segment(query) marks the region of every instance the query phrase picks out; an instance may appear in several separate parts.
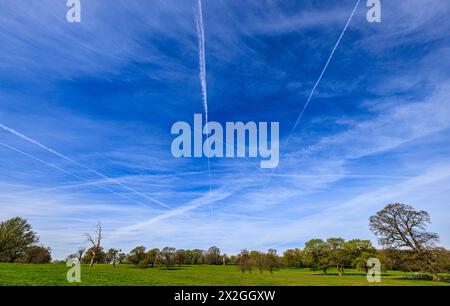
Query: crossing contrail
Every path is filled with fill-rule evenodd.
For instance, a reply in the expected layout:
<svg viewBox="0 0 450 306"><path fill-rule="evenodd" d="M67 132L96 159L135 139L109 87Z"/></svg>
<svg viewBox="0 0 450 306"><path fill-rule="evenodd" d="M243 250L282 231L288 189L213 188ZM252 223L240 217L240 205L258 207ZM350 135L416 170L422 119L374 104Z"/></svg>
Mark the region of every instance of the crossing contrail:
<svg viewBox="0 0 450 306"><path fill-rule="evenodd" d="M287 147L302 118L303 118L304 114L308 107L314 95L316 90L322 79L336 51L352 20L359 5L362 0L357 0L357 1L340 35L329 56L323 68L308 97L290 133L288 137L282 146L281 145L280 151L284 150L285 147ZM276 171L277 168L274 168L268 181L263 188L266 189L271 180L272 177Z"/></svg>
<svg viewBox="0 0 450 306"><path fill-rule="evenodd" d="M0 123L0 128L20 138L41 148L59 157L77 165L95 174L100 177L105 179L110 182L123 188L152 202L164 207L168 209L172 209L171 207L136 190L122 183L99 172L72 159L69 157L56 151L33 139L15 130Z"/></svg>
<svg viewBox="0 0 450 306"><path fill-rule="evenodd" d="M30 158L57 170L80 180L83 180L83 178L76 174L72 172L66 170L62 168L51 163L45 161L41 159L23 151L13 147L4 143L0 142L0 145ZM131 199L115 191L105 187L101 186L97 187L104 190L105 190L122 198L127 200L131 200L143 206L147 206L144 203L137 201ZM55 189L57 188L52 188ZM48 189L51 190L53 189Z"/></svg>
<svg viewBox="0 0 450 306"><path fill-rule="evenodd" d="M206 128L207 135L209 135L208 124L209 120L208 105L207 86L206 75L206 67L205 44L205 39L204 26L202 4L202 0L198 0L198 11L196 14L196 19L199 49L199 75L201 86L202 99L205 118ZM209 180L209 192L211 195L212 189L212 182L210 161L208 156L207 161ZM211 210L211 217L213 214L213 203L211 198L210 208Z"/></svg>
<svg viewBox="0 0 450 306"><path fill-rule="evenodd" d="M328 58L326 63L321 72L308 97L306 102L299 115L293 127L291 132L286 141L282 149L288 145L291 138L293 134L298 126L314 95L316 90L322 79L341 41L346 32L349 25L354 16L355 13L359 5L361 0L358 0L355 5L348 20L337 41L331 53Z"/></svg>

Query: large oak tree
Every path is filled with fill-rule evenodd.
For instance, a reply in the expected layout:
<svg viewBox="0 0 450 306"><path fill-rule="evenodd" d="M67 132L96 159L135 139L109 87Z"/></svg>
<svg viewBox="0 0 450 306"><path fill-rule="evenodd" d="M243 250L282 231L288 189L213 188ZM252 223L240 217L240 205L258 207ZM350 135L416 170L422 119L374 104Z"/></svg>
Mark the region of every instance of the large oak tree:
<svg viewBox="0 0 450 306"><path fill-rule="evenodd" d="M435 249L435 244L439 241L439 236L435 233L427 231L427 227L431 222L429 214L425 211L416 211L412 206L398 203L390 204L370 218L370 228L374 234L378 236L380 244L388 248L396 250L410 250L414 253L417 260L422 264L423 268L432 273L434 280L439 280L439 278L433 264L433 253Z"/></svg>

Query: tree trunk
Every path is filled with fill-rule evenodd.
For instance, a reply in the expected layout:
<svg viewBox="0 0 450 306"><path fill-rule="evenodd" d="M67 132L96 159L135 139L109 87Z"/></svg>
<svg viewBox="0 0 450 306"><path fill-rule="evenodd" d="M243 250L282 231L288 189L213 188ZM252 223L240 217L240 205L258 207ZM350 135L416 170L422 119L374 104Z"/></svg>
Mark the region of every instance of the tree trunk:
<svg viewBox="0 0 450 306"><path fill-rule="evenodd" d="M441 281L441 279L438 275L436 270L433 267L431 259L425 254L420 254L419 252L420 259L422 259L426 267L432 275L432 277L433 281L437 282Z"/></svg>
<svg viewBox="0 0 450 306"><path fill-rule="evenodd" d="M91 258L89 266L90 268L93 267L96 255L96 252L93 251L92 254L92 258Z"/></svg>
<svg viewBox="0 0 450 306"><path fill-rule="evenodd" d="M441 281L441 279L438 275L434 268L432 267L431 262L430 264L428 260L427 260L426 264L428 268L432 274L433 281L437 282Z"/></svg>

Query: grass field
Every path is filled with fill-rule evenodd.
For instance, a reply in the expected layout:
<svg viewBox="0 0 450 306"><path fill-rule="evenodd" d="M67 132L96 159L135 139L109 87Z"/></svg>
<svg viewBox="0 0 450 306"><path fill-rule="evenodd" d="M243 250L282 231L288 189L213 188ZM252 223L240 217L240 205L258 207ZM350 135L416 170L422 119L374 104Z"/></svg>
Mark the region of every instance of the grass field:
<svg viewBox="0 0 450 306"><path fill-rule="evenodd" d="M76 285L90 286L95 285L118 286L124 285L151 286L177 286L205 286L241 286L253 286L257 285L264 286L298 286L307 285L330 286L341 285L346 286L355 285L362 286L373 285L367 282L365 275L356 271L348 270L346 275L340 277L331 271L328 275L318 272L313 272L306 269L283 269L276 271L272 275L266 271L263 275L258 272L242 274L235 266L185 266L169 271L156 268L141 270L129 265L119 265L114 268L109 265L97 265L92 268L82 265L81 276L82 283ZM60 285L64 286L72 285L66 281L67 266L60 264L36 265L14 264L0 264L0 285L4 286L13 285ZM386 272L382 277L382 282L375 285L394 286L415 286L450 285L445 282L436 283L432 281L401 279L411 274L399 272Z"/></svg>

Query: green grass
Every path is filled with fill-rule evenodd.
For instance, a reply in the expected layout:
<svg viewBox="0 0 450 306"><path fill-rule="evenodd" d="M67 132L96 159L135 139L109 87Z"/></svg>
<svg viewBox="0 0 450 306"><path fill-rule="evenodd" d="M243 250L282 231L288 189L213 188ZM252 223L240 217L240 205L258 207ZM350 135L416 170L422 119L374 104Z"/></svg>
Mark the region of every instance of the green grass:
<svg viewBox="0 0 450 306"><path fill-rule="evenodd" d="M378 284L372 284L368 283L364 274L353 270L346 270L347 274L341 277L331 271L328 275L318 272L313 272L306 269L283 269L275 271L273 275L267 272L263 274L257 272L242 274L235 266L185 266L169 271L158 268L153 268L141 270L129 265L119 265L114 268L109 265L97 265L92 268L82 265L81 276L82 283L77 285L98 285L115 286L126 285L153 286L157 285L164 286L201 286L205 285L220 286L256 286L306 286L315 285L324 286L349 285L365 286L369 285L400 286L415 286L450 285L449 283L443 282L436 283L431 281L401 279L411 274L399 272L386 272L382 277L382 282ZM62 264L35 265L19 264L0 264L0 285L34 285L60 285L64 286L73 285L66 281L66 274L69 268Z"/></svg>

